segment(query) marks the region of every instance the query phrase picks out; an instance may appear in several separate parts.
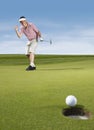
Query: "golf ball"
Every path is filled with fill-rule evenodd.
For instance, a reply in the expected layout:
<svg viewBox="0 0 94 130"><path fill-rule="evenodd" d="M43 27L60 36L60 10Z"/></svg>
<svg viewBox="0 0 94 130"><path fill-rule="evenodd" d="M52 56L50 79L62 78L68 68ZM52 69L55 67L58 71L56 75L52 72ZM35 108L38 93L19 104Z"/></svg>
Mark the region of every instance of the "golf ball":
<svg viewBox="0 0 94 130"><path fill-rule="evenodd" d="M77 98L75 96L71 95L70 95L68 96L67 96L65 101L68 106L75 106L77 103Z"/></svg>

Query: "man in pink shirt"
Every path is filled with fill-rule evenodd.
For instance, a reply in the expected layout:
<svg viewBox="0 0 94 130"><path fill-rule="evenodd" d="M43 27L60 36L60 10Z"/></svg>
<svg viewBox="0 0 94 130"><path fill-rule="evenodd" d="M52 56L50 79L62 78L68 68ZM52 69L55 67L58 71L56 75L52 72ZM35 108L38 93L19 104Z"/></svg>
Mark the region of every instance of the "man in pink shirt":
<svg viewBox="0 0 94 130"><path fill-rule="evenodd" d="M19 32L18 30L18 26L15 27L15 30L18 37L21 38L23 34L27 37L28 41L26 48L26 54L29 59L30 63L31 64L27 67L29 68L26 68L27 71L31 70L35 70L36 68L35 64L34 63L35 55L35 51L37 46L38 38L40 38L40 41L43 41L43 37L42 39L41 34L37 27L32 23L27 22L26 18L23 16L21 18L20 16L19 22L20 22L22 26L21 27Z"/></svg>

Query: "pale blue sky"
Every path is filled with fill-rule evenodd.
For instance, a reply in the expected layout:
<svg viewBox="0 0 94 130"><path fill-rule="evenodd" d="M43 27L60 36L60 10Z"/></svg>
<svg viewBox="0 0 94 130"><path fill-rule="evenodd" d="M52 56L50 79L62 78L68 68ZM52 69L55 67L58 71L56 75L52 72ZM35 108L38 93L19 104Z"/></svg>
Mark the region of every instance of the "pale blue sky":
<svg viewBox="0 0 94 130"><path fill-rule="evenodd" d="M94 1L92 0L40 0L25 0L27 1L19 0L14 0L16 1L11 0L5 1L7 0L1 0L0 3L0 54L9 53L19 53L24 54L25 52L25 45L27 41L28 40L24 37L20 38L19 40L15 33L14 28L15 25L20 25L18 21L19 17L24 15L27 19L29 21L34 23L40 30L42 34L44 39L48 40L51 38L53 42L53 44L51 45L45 42L41 43L39 41L38 47L36 51L37 54L94 54L94 5Z"/></svg>

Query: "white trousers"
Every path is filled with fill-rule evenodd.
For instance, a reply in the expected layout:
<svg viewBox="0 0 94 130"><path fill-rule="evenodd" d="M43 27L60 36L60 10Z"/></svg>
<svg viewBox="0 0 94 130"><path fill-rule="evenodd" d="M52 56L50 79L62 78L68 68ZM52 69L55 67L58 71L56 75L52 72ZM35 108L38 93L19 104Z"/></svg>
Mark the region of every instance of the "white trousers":
<svg viewBox="0 0 94 130"><path fill-rule="evenodd" d="M37 47L38 41L37 43L36 39L31 40L33 41L28 41L27 45L26 46L26 55L29 55L31 53L35 53L35 51Z"/></svg>

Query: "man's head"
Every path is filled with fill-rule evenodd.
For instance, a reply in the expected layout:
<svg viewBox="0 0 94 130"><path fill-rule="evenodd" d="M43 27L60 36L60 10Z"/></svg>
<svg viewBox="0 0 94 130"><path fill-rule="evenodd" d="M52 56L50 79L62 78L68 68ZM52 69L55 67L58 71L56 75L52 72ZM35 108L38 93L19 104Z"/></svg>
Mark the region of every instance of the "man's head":
<svg viewBox="0 0 94 130"><path fill-rule="evenodd" d="M22 15L19 19L19 21L22 25L23 26L26 28L28 25L28 24L25 17L23 16Z"/></svg>

